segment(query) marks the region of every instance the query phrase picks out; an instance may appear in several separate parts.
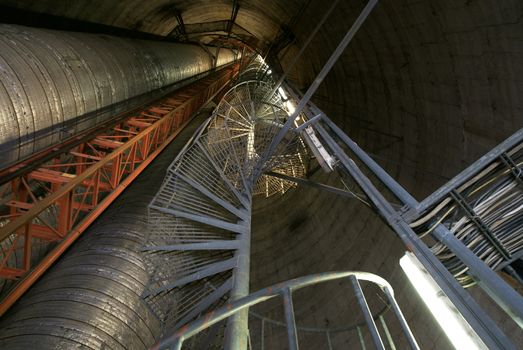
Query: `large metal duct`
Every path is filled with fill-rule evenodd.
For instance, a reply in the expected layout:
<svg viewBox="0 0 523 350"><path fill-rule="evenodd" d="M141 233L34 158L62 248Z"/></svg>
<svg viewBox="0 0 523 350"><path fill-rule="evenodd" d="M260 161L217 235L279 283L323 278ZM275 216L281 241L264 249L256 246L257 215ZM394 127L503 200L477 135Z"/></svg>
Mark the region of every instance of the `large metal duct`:
<svg viewBox="0 0 523 350"><path fill-rule="evenodd" d="M111 116L138 103L137 96L162 88L182 85L190 79L213 68L213 57L218 49L211 47L205 48L195 45L126 39L113 36L57 31L10 25L0 25L0 168L30 155L80 131L90 127ZM227 49L219 49L216 66L229 63L235 59L235 52Z"/></svg>
<svg viewBox="0 0 523 350"><path fill-rule="evenodd" d="M0 349L109 349L122 350L145 349L153 344L160 336L161 324L142 296L149 278L146 269L144 256L141 250L147 230L147 207L162 181L167 167L172 160L173 154L181 148L203 120L199 117L177 136L177 138L109 208L42 279L36 283L2 319L0 326Z"/></svg>

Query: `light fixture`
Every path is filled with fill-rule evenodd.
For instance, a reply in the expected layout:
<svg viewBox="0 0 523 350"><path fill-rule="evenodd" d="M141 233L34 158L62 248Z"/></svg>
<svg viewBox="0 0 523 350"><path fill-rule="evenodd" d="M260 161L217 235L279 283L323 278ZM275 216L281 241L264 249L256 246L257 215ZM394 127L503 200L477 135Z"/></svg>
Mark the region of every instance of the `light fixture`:
<svg viewBox="0 0 523 350"><path fill-rule="evenodd" d="M291 115L295 112L295 107L293 103L290 100L285 102L285 106L290 116Z"/></svg>
<svg viewBox="0 0 523 350"><path fill-rule="evenodd" d="M404 256L400 259L400 265L406 274L411 283L434 317L454 347L459 350L464 349L488 349L479 337L434 280L412 252L406 252Z"/></svg>
<svg viewBox="0 0 523 350"><path fill-rule="evenodd" d="M283 100L287 100L288 96L287 98L287 95L282 87L280 87L279 86L278 91L280 94Z"/></svg>

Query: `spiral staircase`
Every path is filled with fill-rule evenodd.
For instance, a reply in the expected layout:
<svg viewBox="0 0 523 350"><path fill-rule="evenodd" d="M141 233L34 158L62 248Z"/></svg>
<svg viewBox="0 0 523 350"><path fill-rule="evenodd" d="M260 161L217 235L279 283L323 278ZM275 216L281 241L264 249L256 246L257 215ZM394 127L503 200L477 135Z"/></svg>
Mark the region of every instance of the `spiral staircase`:
<svg viewBox="0 0 523 350"><path fill-rule="evenodd" d="M253 196L273 196L283 194L297 183L264 174L256 178L254 172L271 141L280 130L289 115L280 93L270 94L274 86L266 65L258 58L245 69L234 86L224 96L209 119L205 122L169 167L162 186L149 206L149 218L150 230L146 245L142 249L147 252L152 281L145 297L164 323L167 329L176 329L210 307L216 307L229 297L238 298L248 294L248 281L250 229L250 220ZM306 144L297 133L289 133L273 155L261 167L265 170L298 177L304 176L309 157ZM238 278L237 274L245 274L244 278Z"/></svg>

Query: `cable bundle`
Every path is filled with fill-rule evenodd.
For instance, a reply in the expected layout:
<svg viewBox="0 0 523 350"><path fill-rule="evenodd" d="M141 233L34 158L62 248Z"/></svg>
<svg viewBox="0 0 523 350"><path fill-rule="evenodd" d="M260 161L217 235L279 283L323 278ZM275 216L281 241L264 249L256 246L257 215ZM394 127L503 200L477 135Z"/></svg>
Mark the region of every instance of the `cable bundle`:
<svg viewBox="0 0 523 350"><path fill-rule="evenodd" d="M520 144L481 171L464 184L455 189L444 199L411 225L422 237L426 237L437 225L441 223L492 269L498 271L523 256L523 144ZM434 253L465 288L475 284L474 277L468 274L468 267L459 260L444 244L437 242L430 247Z"/></svg>

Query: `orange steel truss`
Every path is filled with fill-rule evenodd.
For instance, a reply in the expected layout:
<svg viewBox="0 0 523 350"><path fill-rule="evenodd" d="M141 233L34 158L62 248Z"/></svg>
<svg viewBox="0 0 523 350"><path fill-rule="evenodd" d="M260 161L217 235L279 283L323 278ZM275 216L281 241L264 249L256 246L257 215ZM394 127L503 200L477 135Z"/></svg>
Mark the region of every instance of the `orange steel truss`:
<svg viewBox="0 0 523 350"><path fill-rule="evenodd" d="M76 136L77 140L84 140L70 147L71 139L34 156L29 160L0 171L0 177L10 175L10 180L0 188L0 281L11 284L9 293L0 301L0 316L4 313L52 264L177 135L188 123L197 110L221 93L238 71L240 65L234 64L210 75L134 113L105 125L97 131L83 138ZM36 254L38 245L46 248L48 254Z"/></svg>

